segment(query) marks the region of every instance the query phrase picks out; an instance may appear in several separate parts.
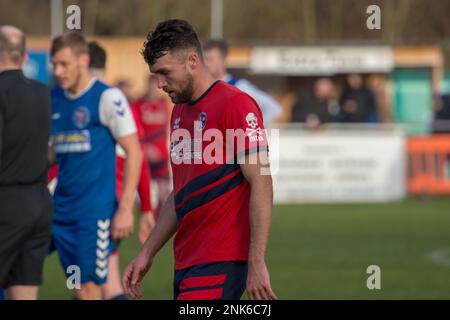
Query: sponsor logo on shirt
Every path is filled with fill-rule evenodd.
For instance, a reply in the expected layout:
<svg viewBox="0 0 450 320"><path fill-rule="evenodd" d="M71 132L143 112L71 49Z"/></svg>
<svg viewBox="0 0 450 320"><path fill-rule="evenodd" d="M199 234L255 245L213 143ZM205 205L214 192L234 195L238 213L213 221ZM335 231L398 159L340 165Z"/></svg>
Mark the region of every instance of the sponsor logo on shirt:
<svg viewBox="0 0 450 320"><path fill-rule="evenodd" d="M60 113L55 113L53 114L52 115L52 120L56 120L60 119L61 115Z"/></svg>
<svg viewBox="0 0 450 320"><path fill-rule="evenodd" d="M87 152L91 150L91 145L90 132L87 130L80 130L78 131L74 131L60 132L54 135L52 139L52 142L57 153L66 153Z"/></svg>

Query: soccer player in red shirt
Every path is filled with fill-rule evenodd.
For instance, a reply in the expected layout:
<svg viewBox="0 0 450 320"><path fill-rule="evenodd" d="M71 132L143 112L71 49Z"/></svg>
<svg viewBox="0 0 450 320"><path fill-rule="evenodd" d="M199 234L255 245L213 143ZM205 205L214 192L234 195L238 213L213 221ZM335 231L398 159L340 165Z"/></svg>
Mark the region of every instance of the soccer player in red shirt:
<svg viewBox="0 0 450 320"><path fill-rule="evenodd" d="M143 135L142 141L144 148L144 153L147 158L151 173L151 178L157 188L157 203L155 207L155 216L158 217L162 205L167 198L169 191L169 178L170 180L168 143L169 139L169 123L170 113L167 101L158 95L158 84L156 76L152 75L148 79L145 95L132 104L132 108L136 109L137 115L142 125Z"/></svg>
<svg viewBox="0 0 450 320"><path fill-rule="evenodd" d="M155 30L149 33L143 51L144 59L158 79L158 86L164 90L175 104L171 119L171 159L174 189L163 206L155 227L144 244L140 253L126 268L123 278L125 292L133 297L141 296L140 283L152 264L154 257L161 247L176 233L174 241L175 266L174 299L240 299L246 288L249 299L277 299L271 288L269 274L265 261L265 254L270 231L273 199L272 181L267 162L267 138L264 133L262 114L256 102L249 96L238 89L219 80L215 81L208 72L203 62L201 45L195 32L188 22L181 20L169 20L160 23Z"/></svg>

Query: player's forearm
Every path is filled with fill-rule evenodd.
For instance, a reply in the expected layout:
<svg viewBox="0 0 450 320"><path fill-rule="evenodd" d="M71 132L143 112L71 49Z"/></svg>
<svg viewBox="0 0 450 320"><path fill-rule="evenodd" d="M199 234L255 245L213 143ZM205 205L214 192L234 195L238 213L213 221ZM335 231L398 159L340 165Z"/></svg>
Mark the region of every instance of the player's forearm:
<svg viewBox="0 0 450 320"><path fill-rule="evenodd" d="M171 237L175 234L177 227L178 222L175 211L173 192L171 192L168 197L161 209L160 215L158 220L148 239L144 243L142 250L151 260L157 253Z"/></svg>
<svg viewBox="0 0 450 320"><path fill-rule="evenodd" d="M53 146L49 146L48 148L47 157L48 168L49 168L55 164L56 160L56 154Z"/></svg>
<svg viewBox="0 0 450 320"><path fill-rule="evenodd" d="M249 253L249 265L264 262L271 226L272 218L273 192L272 183L272 179L270 175L261 176L251 182L250 209L250 223L251 233Z"/></svg>
<svg viewBox="0 0 450 320"><path fill-rule="evenodd" d="M127 154L124 164L123 187L122 194L119 205L123 208L131 208L134 203L135 194L139 179L140 175L142 157L143 157L142 153L139 147L133 147L126 150Z"/></svg>

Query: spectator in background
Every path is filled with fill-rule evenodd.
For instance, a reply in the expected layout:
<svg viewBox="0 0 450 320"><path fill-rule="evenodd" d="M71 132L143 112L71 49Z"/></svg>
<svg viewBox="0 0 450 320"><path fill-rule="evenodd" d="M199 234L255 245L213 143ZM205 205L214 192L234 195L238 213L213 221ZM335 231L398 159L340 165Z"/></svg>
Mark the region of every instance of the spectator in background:
<svg viewBox="0 0 450 320"><path fill-rule="evenodd" d="M134 88L132 83L130 80L126 79L121 79L117 81L116 86L117 88L121 90L127 99L130 104L135 100L134 92Z"/></svg>
<svg viewBox="0 0 450 320"><path fill-rule="evenodd" d="M212 39L205 43L204 48L205 65L211 74L215 79L224 81L235 86L239 89L248 94L257 102L263 114L265 127L275 122L282 114L283 110L280 104L271 96L258 88L247 80L243 79L238 79L227 72L227 65L228 47L225 41Z"/></svg>
<svg viewBox="0 0 450 320"><path fill-rule="evenodd" d="M342 93L340 101L341 110L340 115L340 121L348 123L358 123L377 122L376 103L374 92L367 87L362 76L359 74L349 74L347 77L347 83L345 88Z"/></svg>
<svg viewBox="0 0 450 320"><path fill-rule="evenodd" d="M450 133L450 94L442 94L436 93L434 96L434 116L432 128L433 133Z"/></svg>
<svg viewBox="0 0 450 320"><path fill-rule="evenodd" d="M335 121L339 111L339 107L334 98L334 89L332 81L328 78L319 78L314 84L313 89L299 94L297 100L292 108L291 122L303 122L310 128L316 128L322 124Z"/></svg>

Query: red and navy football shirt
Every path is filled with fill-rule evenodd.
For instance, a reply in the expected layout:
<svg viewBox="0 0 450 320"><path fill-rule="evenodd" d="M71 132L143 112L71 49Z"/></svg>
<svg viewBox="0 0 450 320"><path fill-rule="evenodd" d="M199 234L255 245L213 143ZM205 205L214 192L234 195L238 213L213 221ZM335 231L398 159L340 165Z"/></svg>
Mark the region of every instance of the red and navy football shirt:
<svg viewBox="0 0 450 320"><path fill-rule="evenodd" d="M250 186L244 177L237 160L250 153L268 150L267 139L264 131L262 114L257 104L249 95L222 81L217 81L198 99L192 103L175 105L171 118L171 162L173 173L175 208L178 221L177 233L174 241L175 269L183 269L197 264L222 261L247 261L250 241L249 206L250 196Z"/></svg>

